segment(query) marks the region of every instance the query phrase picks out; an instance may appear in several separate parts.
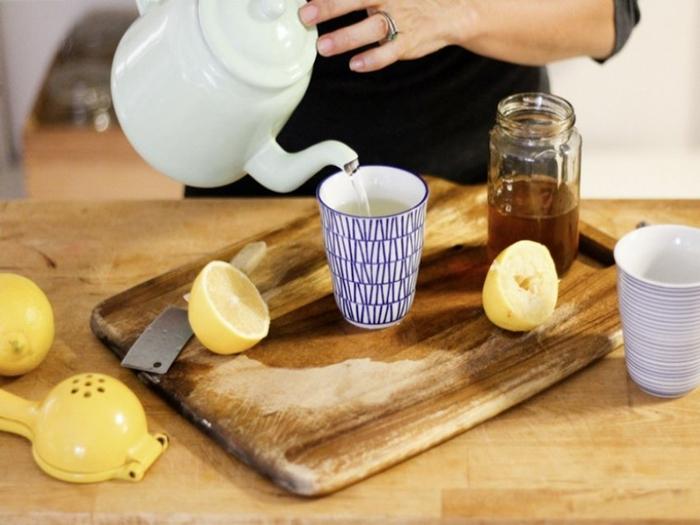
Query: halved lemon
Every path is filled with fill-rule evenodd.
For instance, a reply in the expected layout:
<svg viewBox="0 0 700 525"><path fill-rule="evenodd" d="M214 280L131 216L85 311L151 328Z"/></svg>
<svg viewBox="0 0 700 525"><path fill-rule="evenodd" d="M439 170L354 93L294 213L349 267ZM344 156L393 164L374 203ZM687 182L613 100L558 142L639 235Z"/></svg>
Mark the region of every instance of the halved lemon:
<svg viewBox="0 0 700 525"><path fill-rule="evenodd" d="M256 287L245 274L230 264L222 261L213 261L205 266L195 280L191 292L188 307L188 318L195 335L204 346L213 352L226 355L242 352L254 346L268 334L270 322L268 307Z"/></svg>
<svg viewBox="0 0 700 525"><path fill-rule="evenodd" d="M52 308L45 294L33 281L20 275L0 272L0 375L13 376L24 374L35 368L42 362L52 345L54 338L54 318Z"/></svg>
<svg viewBox="0 0 700 525"><path fill-rule="evenodd" d="M483 289L483 306L487 316L493 323L501 328L512 331L525 331L532 330L546 321L554 312L558 297L558 278L554 262L547 247L536 242L526 240L518 242L503 250L493 262L487 275Z"/></svg>

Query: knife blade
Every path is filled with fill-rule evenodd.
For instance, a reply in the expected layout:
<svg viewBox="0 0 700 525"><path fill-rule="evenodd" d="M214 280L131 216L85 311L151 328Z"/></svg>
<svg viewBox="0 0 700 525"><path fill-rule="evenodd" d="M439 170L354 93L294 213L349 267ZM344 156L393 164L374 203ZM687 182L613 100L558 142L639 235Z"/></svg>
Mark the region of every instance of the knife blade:
<svg viewBox="0 0 700 525"><path fill-rule="evenodd" d="M122 366L129 368L156 374L165 374L170 368L193 334L192 330L188 321L186 310L172 306L167 308L148 326L131 347L121 362Z"/></svg>

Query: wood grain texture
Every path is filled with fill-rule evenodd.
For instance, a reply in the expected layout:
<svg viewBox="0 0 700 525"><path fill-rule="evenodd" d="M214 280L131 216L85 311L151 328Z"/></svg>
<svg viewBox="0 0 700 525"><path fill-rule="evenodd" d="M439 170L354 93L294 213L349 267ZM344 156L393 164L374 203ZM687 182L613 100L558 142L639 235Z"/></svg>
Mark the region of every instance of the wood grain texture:
<svg viewBox="0 0 700 525"><path fill-rule="evenodd" d="M95 371L110 374L127 384L145 405L150 431L169 433L172 445L139 484L113 482L77 487L48 478L34 463L26 440L0 432L0 524L120 524L191 523L201 524L438 523L698 523L700 514L700 390L676 400L659 400L642 393L627 377L621 348L550 389L428 451L357 484L323 498L298 498L275 486L229 454L172 409L105 350L89 329L90 313L97 303L149 278L190 262L221 247L281 227L316 210L313 200L281 198L135 202L0 202L0 271L22 272L44 288L54 308L57 332L53 348L40 367L20 378L0 379L0 387L29 399L43 399L53 385L71 374ZM582 219L617 239L641 222L700 224L700 201L585 201L582 206Z"/></svg>
<svg viewBox="0 0 700 525"><path fill-rule="evenodd" d="M330 493L415 455L513 406L601 357L621 343L617 313L614 270L593 262L596 255L609 262L613 240L589 227L595 238L583 236L594 251L578 261L562 280L559 307L548 324L529 334L511 334L497 329L486 318L481 307L481 288L489 265L484 248L484 197L471 189L436 180L432 183L425 247L416 300L408 318L397 327L379 332L357 330L343 321L334 303L317 212L262 237L269 246L267 257L251 277L269 303L272 320L269 338L242 356L214 356L193 339L166 376L141 375L143 379L230 452L293 493L309 496ZM92 320L94 333L121 358L148 324L168 305L186 306L182 299L202 266L212 259L228 260L243 247L237 244L196 262L174 270L105 301L96 308Z"/></svg>

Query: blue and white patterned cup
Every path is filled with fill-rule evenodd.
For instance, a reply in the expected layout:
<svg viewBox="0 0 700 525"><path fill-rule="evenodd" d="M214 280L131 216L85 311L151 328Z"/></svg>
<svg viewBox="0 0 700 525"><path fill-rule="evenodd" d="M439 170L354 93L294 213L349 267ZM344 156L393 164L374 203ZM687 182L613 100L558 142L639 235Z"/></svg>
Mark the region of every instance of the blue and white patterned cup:
<svg viewBox="0 0 700 525"><path fill-rule="evenodd" d="M407 315L413 303L423 247L425 218L429 192L427 184L419 176L396 168L376 166L364 166L355 174L366 191L369 201L388 200L401 203L400 211L391 215L368 217L350 214L340 210L347 209L357 198L350 178L343 171L329 177L318 186L317 197L319 202L326 253L331 272L336 303L345 319L353 325L368 329L380 329L397 324Z"/></svg>

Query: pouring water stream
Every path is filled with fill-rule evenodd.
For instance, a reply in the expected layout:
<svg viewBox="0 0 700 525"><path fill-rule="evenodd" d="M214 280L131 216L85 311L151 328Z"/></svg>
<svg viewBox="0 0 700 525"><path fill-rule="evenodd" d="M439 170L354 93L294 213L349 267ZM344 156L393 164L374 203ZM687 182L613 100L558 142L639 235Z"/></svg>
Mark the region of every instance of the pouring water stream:
<svg viewBox="0 0 700 525"><path fill-rule="evenodd" d="M355 199L361 214L367 217L371 217L371 209L367 193L359 177L355 176L359 168L359 160L355 160L345 165L343 169L346 174L349 178L355 195Z"/></svg>

